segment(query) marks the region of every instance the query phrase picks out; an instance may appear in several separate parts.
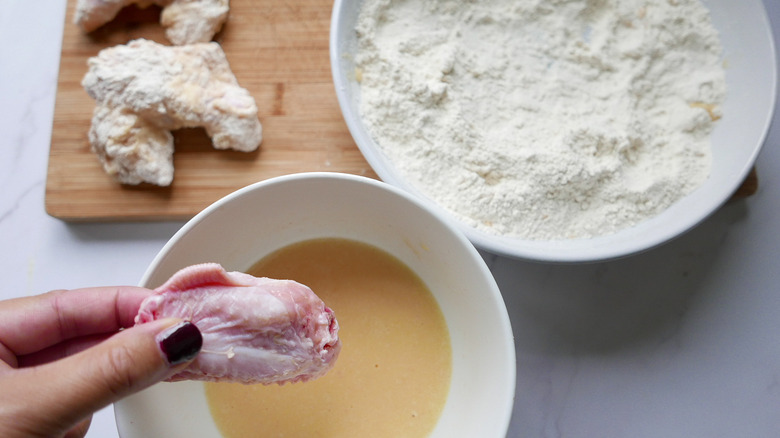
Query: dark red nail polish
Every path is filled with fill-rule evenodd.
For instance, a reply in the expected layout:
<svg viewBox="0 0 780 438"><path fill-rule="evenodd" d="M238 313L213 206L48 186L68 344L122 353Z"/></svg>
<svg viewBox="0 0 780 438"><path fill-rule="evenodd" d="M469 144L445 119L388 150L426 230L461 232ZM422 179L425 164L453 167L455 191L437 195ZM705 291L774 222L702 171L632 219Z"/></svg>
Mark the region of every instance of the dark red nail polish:
<svg viewBox="0 0 780 438"><path fill-rule="evenodd" d="M198 328L188 320L177 325L171 327L158 335L158 342L161 350L170 364L175 365L185 362L195 357L199 352L202 346L202 336Z"/></svg>

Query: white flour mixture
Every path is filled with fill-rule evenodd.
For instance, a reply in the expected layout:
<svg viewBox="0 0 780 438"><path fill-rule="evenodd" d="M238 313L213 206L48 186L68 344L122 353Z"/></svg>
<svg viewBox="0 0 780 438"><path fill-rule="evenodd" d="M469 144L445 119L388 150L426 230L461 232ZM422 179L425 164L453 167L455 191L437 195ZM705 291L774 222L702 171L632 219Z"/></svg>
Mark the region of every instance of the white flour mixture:
<svg viewBox="0 0 780 438"><path fill-rule="evenodd" d="M711 164L709 136L725 93L725 77L719 39L704 6L697 0L365 0L358 24L357 76L361 83L361 113L370 133L393 163L419 190L473 226L490 233L533 239L584 238L612 233L656 215L700 185L709 175Z"/></svg>

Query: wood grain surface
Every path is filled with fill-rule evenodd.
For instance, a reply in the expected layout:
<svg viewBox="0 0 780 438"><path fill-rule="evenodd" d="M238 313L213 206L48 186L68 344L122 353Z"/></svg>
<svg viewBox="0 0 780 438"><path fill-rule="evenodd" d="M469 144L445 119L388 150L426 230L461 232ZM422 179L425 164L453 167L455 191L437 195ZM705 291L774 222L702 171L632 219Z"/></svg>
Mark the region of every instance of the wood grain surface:
<svg viewBox="0 0 780 438"><path fill-rule="evenodd" d="M221 44L240 85L250 91L257 103L264 136L260 150L252 153L214 150L203 129L175 130L174 181L167 189L145 184L134 186L121 185L106 174L89 147L87 136L94 104L80 84L87 69L87 59L103 49L141 37L167 44L162 27L158 23L160 8L139 9L133 6L124 9L114 21L87 35L72 23L76 0L69 0L64 31L46 188L46 210L52 216L69 221L87 221L188 219L216 200L243 186L280 175L308 171L334 171L376 177L356 146L342 118L331 77L328 49L332 0L231 0L230 16L215 40Z"/></svg>

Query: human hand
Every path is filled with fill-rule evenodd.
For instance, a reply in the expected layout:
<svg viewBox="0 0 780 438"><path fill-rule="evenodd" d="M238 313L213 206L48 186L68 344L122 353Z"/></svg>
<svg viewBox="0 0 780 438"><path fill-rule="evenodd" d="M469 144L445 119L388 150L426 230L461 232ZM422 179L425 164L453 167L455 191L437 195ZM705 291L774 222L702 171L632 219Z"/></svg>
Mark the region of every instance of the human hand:
<svg viewBox="0 0 780 438"><path fill-rule="evenodd" d="M153 292L147 289L134 287L119 287L52 291L45 294L0 302L0 437L83 437L88 429L93 412L135 392L139 391L184 369L200 350L202 342L201 334L194 325L176 318L163 319L135 326L134 319L142 300Z"/></svg>

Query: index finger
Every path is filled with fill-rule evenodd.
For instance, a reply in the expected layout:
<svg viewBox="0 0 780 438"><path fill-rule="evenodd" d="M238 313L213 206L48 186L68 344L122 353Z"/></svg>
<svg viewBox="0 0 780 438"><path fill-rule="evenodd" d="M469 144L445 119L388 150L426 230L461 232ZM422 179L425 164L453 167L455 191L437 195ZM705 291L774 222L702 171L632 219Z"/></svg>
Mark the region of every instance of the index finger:
<svg viewBox="0 0 780 438"><path fill-rule="evenodd" d="M71 338L97 334L111 333L133 325L135 316L142 301L154 292L144 288L127 286L125 287L103 287L68 290L58 290L35 296L14 299L0 302L0 343L9 349L18 356L32 353Z"/></svg>

